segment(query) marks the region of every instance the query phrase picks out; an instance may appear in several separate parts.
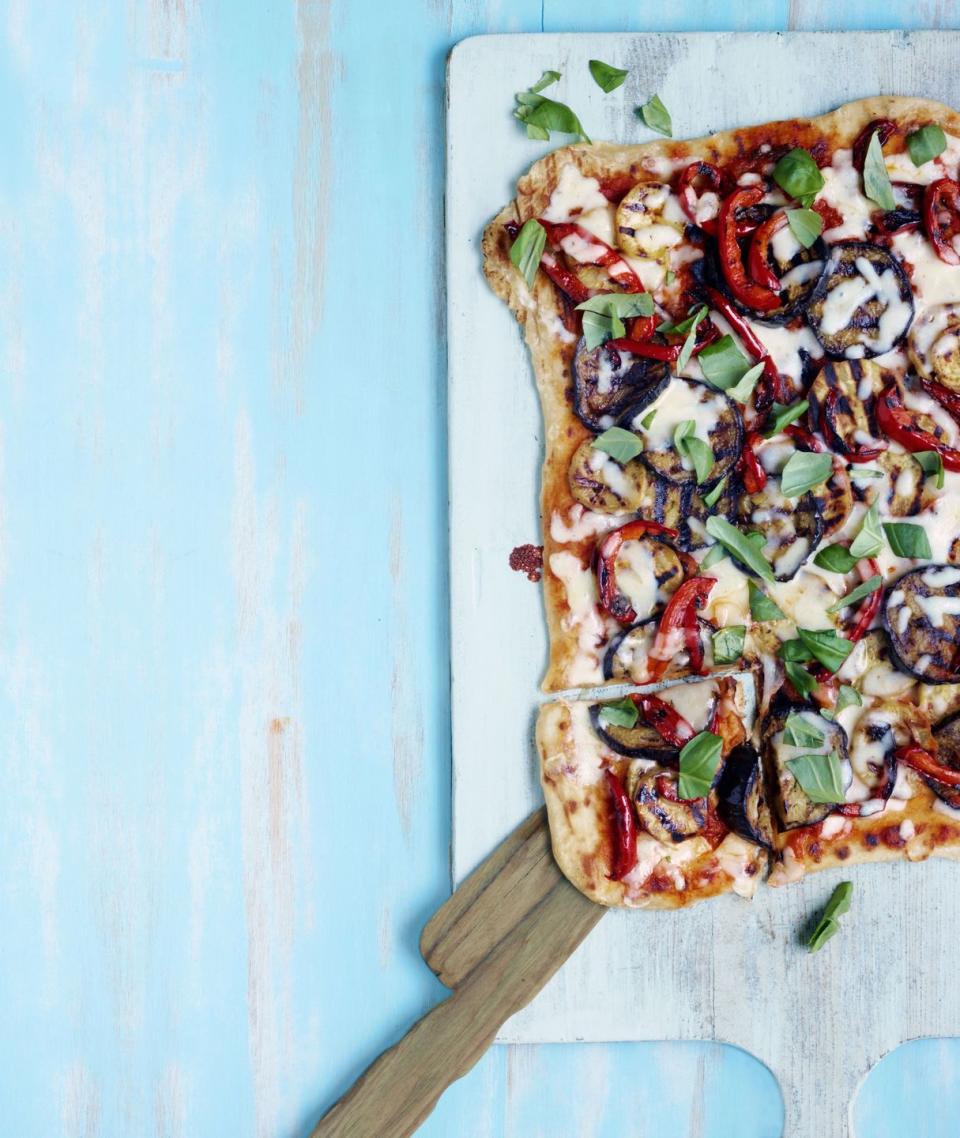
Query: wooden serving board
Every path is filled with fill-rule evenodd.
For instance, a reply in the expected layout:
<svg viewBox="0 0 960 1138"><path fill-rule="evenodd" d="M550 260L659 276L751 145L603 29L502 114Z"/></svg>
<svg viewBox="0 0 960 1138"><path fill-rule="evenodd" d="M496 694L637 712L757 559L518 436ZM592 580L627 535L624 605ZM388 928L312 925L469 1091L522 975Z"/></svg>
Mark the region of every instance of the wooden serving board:
<svg viewBox="0 0 960 1138"><path fill-rule="evenodd" d="M540 418L529 363L512 317L487 288L480 272L479 237L484 224L510 197L517 176L548 148L528 140L511 118L512 92L528 86L548 67L564 73L556 97L572 104L592 137L644 141L650 137L631 111L656 92L672 112L675 136L689 137L752 122L819 114L845 101L875 94L916 94L960 106L960 33L555 35L482 37L462 42L452 53L448 75L447 279L448 283L451 605L454 792L453 877L458 882L540 802L531 732L547 644L537 588L507 566L512 547L538 542L537 487L541 457ZM882 1054L911 1037L960 1033L960 991L953 978L953 947L960 933L960 868L950 862L864 868L856 873L853 909L840 936L818 955L807 955L801 938L842 874L830 871L783 890L764 889L752 904L728 897L678 914L615 913L606 918L534 1001L506 1024L497 1038L511 1042L713 1039L739 1044L768 1064L781 1082L790 1134L831 1138L847 1133L848 1106L858 1083ZM625 86L606 96L594 85L586 66L591 57L631 70Z"/></svg>

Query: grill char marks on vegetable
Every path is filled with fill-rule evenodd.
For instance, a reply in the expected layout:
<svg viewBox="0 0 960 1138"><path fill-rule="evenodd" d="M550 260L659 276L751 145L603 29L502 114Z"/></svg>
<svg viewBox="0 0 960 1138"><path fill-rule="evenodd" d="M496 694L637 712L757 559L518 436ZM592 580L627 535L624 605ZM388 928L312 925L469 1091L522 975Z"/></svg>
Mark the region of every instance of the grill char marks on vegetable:
<svg viewBox="0 0 960 1138"><path fill-rule="evenodd" d="M806 249L796 241L796 250L786 257L778 254L778 240L764 240L767 226L784 228L778 219L786 216L777 210L768 221L758 229L753 239L754 246L761 240L765 255L758 250L756 256L761 258L779 282L780 306L769 311L756 312L738 303L738 307L746 314L760 322L773 325L783 325L789 323L803 311L825 271L828 259L828 249L821 237Z"/></svg>
<svg viewBox="0 0 960 1138"><path fill-rule="evenodd" d="M937 758L940 763L952 769L960 770L960 712L956 712L936 725L933 730L933 737L937 746ZM925 781L939 798L952 808L960 810L960 787L951 786L932 778L926 777Z"/></svg>
<svg viewBox="0 0 960 1138"><path fill-rule="evenodd" d="M909 278L897 259L883 247L865 242L847 241L833 245L825 271L809 300L806 311L808 323L827 354L834 358L861 358L881 355L895 348L908 331L914 315L914 302Z"/></svg>
<svg viewBox="0 0 960 1138"><path fill-rule="evenodd" d="M627 681L639 684L651 683L653 678L649 673L649 653L653 646L659 624L659 617L651 617L616 636L610 643L604 655L603 666L604 679ZM659 678L663 680L676 679L694 674L691 668L688 653L683 648L670 662L667 669ZM715 630L714 625L702 618L698 618L698 624L705 668L710 669L714 667L712 648L712 635Z"/></svg>
<svg viewBox="0 0 960 1138"><path fill-rule="evenodd" d="M865 816L878 812L892 795L896 783L897 763L895 755L898 743L895 726L899 718L900 706L892 701L883 701L872 706L858 719L849 742L849 753L852 770L865 796L862 800L845 804L839 811L848 816Z"/></svg>
<svg viewBox="0 0 960 1138"><path fill-rule="evenodd" d="M591 511L608 514L628 514L639 510L649 498L651 477L645 465L637 457L622 465L609 455L595 447L593 437L582 442L572 458L568 478L571 493L575 500Z"/></svg>
<svg viewBox="0 0 960 1138"><path fill-rule="evenodd" d="M664 740L658 732L641 718L632 728L606 722L601 715L603 704L595 704L590 707L589 715L594 728L599 736L612 750L627 757L651 760L662 766L677 766L679 750Z"/></svg>
<svg viewBox="0 0 960 1138"><path fill-rule="evenodd" d="M658 773L654 771L643 773L631 772L630 789L640 825L657 840L664 843L677 843L702 835L713 845L710 835L718 826L709 797L689 800L679 800L676 777L673 773Z"/></svg>
<svg viewBox="0 0 960 1138"><path fill-rule="evenodd" d="M796 500L785 498L780 489L780 477L768 476L765 488L754 494L741 494L737 504L738 526L744 532L761 531L766 539L762 552L771 565L777 580L786 581L793 578L803 563L813 554L823 535L823 522L820 505L812 493L806 492Z"/></svg>
<svg viewBox="0 0 960 1138"><path fill-rule="evenodd" d="M930 565L907 572L889 588L884 608L883 619L895 662L906 672L930 683L960 683L960 568L949 565Z"/></svg>
<svg viewBox="0 0 960 1138"><path fill-rule="evenodd" d="M758 753L750 743L744 743L734 749L726 759L718 786L718 813L723 822L737 835L766 849L771 849L773 828L771 814L765 791L763 774Z"/></svg>
<svg viewBox="0 0 960 1138"><path fill-rule="evenodd" d="M717 514L732 521L736 506L736 497L733 485L728 481L715 505L711 508L704 503L702 495L692 483L679 484L671 482L666 479L654 478L652 513L653 518L660 523L678 531L679 537L675 544L684 551L697 550L710 544L702 525L711 514Z"/></svg>
<svg viewBox="0 0 960 1138"><path fill-rule="evenodd" d="M849 458L859 457L865 461L874 459L886 444L879 440L875 417L875 401L885 386L886 378L881 368L870 360L830 361L820 370L808 394L810 405L809 417L813 430L821 429L828 445L833 451Z"/></svg>
<svg viewBox="0 0 960 1138"><path fill-rule="evenodd" d="M667 365L663 362L644 358L633 358L613 351L603 344L591 351L587 349L585 339L580 339L573 361L574 410L582 422L593 431L598 433L611 426L616 418L631 404L638 412L656 399L665 388L669 380Z"/></svg>
<svg viewBox="0 0 960 1138"><path fill-rule="evenodd" d="M786 762L804 753L826 753L832 750L846 770L848 759L846 734L839 724L824 719L813 705L791 703L778 699L763 722L761 735L767 767L771 773L773 806L782 827L787 830L812 825L821 821L834 811L836 804L814 802L803 789ZM812 747L789 746L783 742L783 732L790 714L800 715L823 736L823 744Z"/></svg>

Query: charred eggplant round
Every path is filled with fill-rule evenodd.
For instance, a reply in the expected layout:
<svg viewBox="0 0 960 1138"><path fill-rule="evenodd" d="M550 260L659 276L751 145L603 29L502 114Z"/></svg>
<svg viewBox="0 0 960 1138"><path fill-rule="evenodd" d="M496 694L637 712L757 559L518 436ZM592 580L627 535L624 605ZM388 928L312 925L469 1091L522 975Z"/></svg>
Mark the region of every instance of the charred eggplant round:
<svg viewBox="0 0 960 1138"><path fill-rule="evenodd" d="M574 410L582 422L592 431L601 432L612 426L628 406L633 405L637 409L648 406L666 388L669 378L667 365L663 362L636 357L602 345L592 350L587 350L586 341L582 338L577 347L572 366L574 386Z"/></svg>
<svg viewBox="0 0 960 1138"><path fill-rule="evenodd" d="M661 524L677 530L679 536L675 543L681 550L688 551L696 550L711 544L705 529L706 519L714 513L732 521L736 506L736 492L731 480L725 485L720 497L712 508L707 506L699 489L692 483L677 483L648 475L652 483L652 503L649 516Z"/></svg>
<svg viewBox="0 0 960 1138"><path fill-rule="evenodd" d="M887 477L885 482L877 482L873 485L880 487L879 493L884 495L883 508L885 512L894 517L907 517L917 515L924 507L925 477L917 461L908 453L889 450L877 458L873 465L884 471Z"/></svg>
<svg viewBox="0 0 960 1138"><path fill-rule="evenodd" d="M866 448L878 446L877 429L874 413L875 400L887 384L887 379L882 369L872 360L829 361L820 371L814 381L808 394L812 428L821 430L830 448L841 455L855 455Z"/></svg>
<svg viewBox="0 0 960 1138"><path fill-rule="evenodd" d="M594 729L603 741L612 749L618 753L629 757L650 760L662 766L677 766L679 753L678 749L665 741L659 733L640 718L633 727L626 727L607 722L602 715L603 703L591 705L589 713Z"/></svg>
<svg viewBox="0 0 960 1138"><path fill-rule="evenodd" d="M787 324L803 311L825 271L829 257L827 246L822 239L817 239L809 248L805 248L797 241L789 227L783 227L769 242L766 261L780 282L780 306L768 312L760 312L744 307L735 300L735 304L754 321L772 325Z"/></svg>
<svg viewBox="0 0 960 1138"><path fill-rule="evenodd" d="M858 719L849 741L849 757L854 780L847 797L848 802L843 813L864 816L879 812L892 794L896 783L897 769L895 754L898 744L896 727L899 720L899 705L889 700L871 707Z"/></svg>
<svg viewBox="0 0 960 1138"><path fill-rule="evenodd" d="M884 604L883 619L895 662L905 671L929 683L960 683L960 567L949 565L928 565L906 573L890 587Z"/></svg>
<svg viewBox="0 0 960 1138"><path fill-rule="evenodd" d="M575 500L591 511L608 514L632 513L638 511L650 497L652 479L646 466L637 457L623 464L595 446L593 438L588 438L578 447L571 461L568 476L570 491Z"/></svg>
<svg viewBox="0 0 960 1138"><path fill-rule="evenodd" d="M625 614L631 609L636 616L625 618L634 622L645 619L661 611L683 581L685 574L683 561L675 548L667 542L651 536L644 536L624 541L614 559L614 571L616 578L616 611Z"/></svg>
<svg viewBox="0 0 960 1138"><path fill-rule="evenodd" d="M682 241L686 220L672 196L670 186L660 181L646 181L635 184L621 200L616 211L617 244L622 251L630 256L654 259L662 258L671 248Z"/></svg>
<svg viewBox="0 0 960 1138"><path fill-rule="evenodd" d="M844 770L849 774L849 766L846 733L839 724L824 719L813 705L777 701L763 722L762 737L767 764L773 775L773 804L782 827L787 830L812 825L821 821L833 812L836 804L814 802L805 792L789 766L789 762L804 754L836 754ZM793 746L785 742L784 733L788 717L792 714L797 716L823 739L822 744L814 746Z"/></svg>
<svg viewBox="0 0 960 1138"><path fill-rule="evenodd" d="M827 354L834 358L861 359L883 354L893 349L905 336L913 320L914 305L910 281L900 263L888 250L868 242L846 241L832 246L824 273L810 297L806 310L808 323Z"/></svg>
<svg viewBox="0 0 960 1138"><path fill-rule="evenodd" d="M723 393L701 382L674 377L655 406L656 413L649 427L644 430L640 421L645 416L633 406L622 417L620 425L628 429L644 431L645 448L641 457L652 472L673 483L696 485L696 473L691 464L677 450L674 440L676 428L683 422L692 421L695 426L694 432L712 451L714 463L705 485L712 485L729 473L739 458L743 443L743 422L736 404Z"/></svg>
<svg viewBox="0 0 960 1138"><path fill-rule="evenodd" d="M751 743L743 743L734 749L726 759L718 786L718 814L729 829L746 840L768 849L772 848L772 822L770 809L766 797L763 774L759 754Z"/></svg>
<svg viewBox="0 0 960 1138"><path fill-rule="evenodd" d="M652 678L649 673L649 655L654 643L660 620L654 616L637 624L615 637L610 643L604 656L603 665L604 679L627 681L637 684L650 683ZM712 634L716 630L711 623L701 618L698 622L704 665L707 670L713 670ZM665 672L657 679L670 680L689 675L689 654L682 649L670 662Z"/></svg>
<svg viewBox="0 0 960 1138"><path fill-rule="evenodd" d="M809 491L795 500L785 498L780 489L780 478L770 476L764 489L754 494L742 494L737 504L737 518L740 528L746 532L761 532L766 539L762 551L773 568L776 580L789 581L818 546L823 534L823 521L819 503Z"/></svg>
<svg viewBox="0 0 960 1138"><path fill-rule="evenodd" d="M909 358L919 375L926 379L935 381L953 391L960 391L960 305L954 303L931 307L922 313L911 327L908 348Z"/></svg>
<svg viewBox="0 0 960 1138"><path fill-rule="evenodd" d="M678 843L700 835L710 820L710 799L679 800L676 787L677 779L673 773L650 772L639 775L632 786L633 800L640 825L657 840L666 843Z"/></svg>

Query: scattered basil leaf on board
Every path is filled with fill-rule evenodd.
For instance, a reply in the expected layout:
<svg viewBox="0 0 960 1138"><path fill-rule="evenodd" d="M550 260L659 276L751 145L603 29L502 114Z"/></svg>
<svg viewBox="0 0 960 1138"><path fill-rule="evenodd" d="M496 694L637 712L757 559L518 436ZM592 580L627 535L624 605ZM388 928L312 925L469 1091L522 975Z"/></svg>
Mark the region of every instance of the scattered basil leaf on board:
<svg viewBox="0 0 960 1138"><path fill-rule="evenodd" d="M615 426L607 430L593 441L592 446L608 454L619 464L624 465L641 453L643 449L643 442L634 432Z"/></svg>
<svg viewBox="0 0 960 1138"><path fill-rule="evenodd" d="M918 463L926 476L935 476L935 485L936 489L942 489L944 485L945 472L941 455L935 451L922 451L920 452L913 452L912 456Z"/></svg>
<svg viewBox="0 0 960 1138"><path fill-rule="evenodd" d="M946 149L947 143L945 134L941 127L931 123L924 126L908 135L906 141L909 154L914 165L919 167L937 157Z"/></svg>
<svg viewBox="0 0 960 1138"><path fill-rule="evenodd" d="M827 609L827 613L836 613L845 607L853 604L877 591L882 586L882 579L880 575L874 575L847 594Z"/></svg>
<svg viewBox="0 0 960 1138"><path fill-rule="evenodd" d="M800 714L792 713L788 715L784 728L784 741L787 745L799 747L821 747L824 743L824 734L808 723Z"/></svg>
<svg viewBox="0 0 960 1138"><path fill-rule="evenodd" d="M851 543L849 551L851 556L856 559L875 556L882 551L884 543L883 534L880 528L878 503L874 502L865 513L859 532Z"/></svg>
<svg viewBox="0 0 960 1138"><path fill-rule="evenodd" d="M708 492L703 495L703 502L708 508L712 508L717 502L721 496L724 488L727 482L727 477L725 476Z"/></svg>
<svg viewBox="0 0 960 1138"><path fill-rule="evenodd" d="M838 918L848 912L850 908L853 886L851 882L846 881L840 883L836 886L822 915L807 942L807 947L811 953L818 951L839 931L840 927Z"/></svg>
<svg viewBox="0 0 960 1138"><path fill-rule="evenodd" d="M756 584L753 580L748 579L748 589L750 610L752 619L759 621L773 621L786 619L785 614Z"/></svg>
<svg viewBox="0 0 960 1138"><path fill-rule="evenodd" d="M565 104L552 100L538 92L550 83L544 83L544 78L558 73L546 72L537 85L537 90L531 88L526 91L517 93L514 116L524 124L529 138L545 141L549 140L551 132L574 135L587 142L591 141L575 113Z"/></svg>
<svg viewBox="0 0 960 1138"><path fill-rule="evenodd" d="M774 583L775 579L771 566L755 543L750 540L738 529L725 519L712 514L705 523L706 532L725 547L734 557L768 583Z"/></svg>
<svg viewBox="0 0 960 1138"><path fill-rule="evenodd" d="M809 400L802 400L793 404L785 405L774 402L771 409L772 417L771 425L763 432L764 438L770 438L784 430L784 428L802 417L807 411L809 407Z"/></svg>
<svg viewBox="0 0 960 1138"><path fill-rule="evenodd" d="M510 248L510 259L520 272L529 287L532 287L546 243L546 230L536 219L530 218L524 224Z"/></svg>
<svg viewBox="0 0 960 1138"><path fill-rule="evenodd" d="M709 446L695 435L695 420L685 420L677 425L674 434L674 444L677 451L681 456L690 460L693 465L697 484L701 484L709 475L714 465L714 455Z"/></svg>
<svg viewBox="0 0 960 1138"><path fill-rule="evenodd" d="M596 83L605 93L609 93L621 86L628 75L628 71L616 68L600 60L592 59L588 64L590 73Z"/></svg>
<svg viewBox="0 0 960 1138"><path fill-rule="evenodd" d="M671 116L657 94L653 95L648 102L636 110L636 114L641 118L650 129L668 137L672 137L672 123Z"/></svg>
<svg viewBox="0 0 960 1138"><path fill-rule="evenodd" d="M709 731L703 731L688 741L680 751L679 760L679 776L678 795L683 800L690 800L704 797L709 793L721 758L722 741L721 737Z"/></svg>
<svg viewBox="0 0 960 1138"><path fill-rule="evenodd" d="M784 664L785 673L796 691L802 697L811 695L817 690L817 682L809 672L799 663L789 661Z"/></svg>
<svg viewBox="0 0 960 1138"><path fill-rule="evenodd" d="M624 320L639 316L652 316L654 309L653 298L648 292L630 294L624 293L603 293L589 299L576 306L577 310L583 312L583 330L587 348L591 351L609 339L618 339L626 334Z"/></svg>
<svg viewBox="0 0 960 1138"><path fill-rule="evenodd" d="M854 643L838 635L835 629L819 630L809 630L798 628L797 633L799 639L819 662L831 673L835 673L842 665L854 647Z"/></svg>
<svg viewBox="0 0 960 1138"><path fill-rule="evenodd" d="M810 248L820 236L823 230L823 220L819 213L811 209L801 208L786 211L786 216L791 232L803 248Z"/></svg>
<svg viewBox="0 0 960 1138"><path fill-rule="evenodd" d="M828 479L833 469L833 459L831 454L796 451L786 463L781 473L780 488L785 497L797 498L807 491L820 485Z"/></svg>
<svg viewBox="0 0 960 1138"><path fill-rule="evenodd" d="M630 728L635 726L639 717L638 707L630 700L626 698L603 704L600 710L600 717L606 722L612 725Z"/></svg>
<svg viewBox="0 0 960 1138"><path fill-rule="evenodd" d="M715 544L708 552L700 563L700 570L707 570L727 558L728 554L726 548L720 544Z"/></svg>
<svg viewBox="0 0 960 1138"><path fill-rule="evenodd" d="M729 626L716 630L712 635L714 664L731 664L739 661L743 653L745 638L745 626Z"/></svg>
<svg viewBox="0 0 960 1138"><path fill-rule="evenodd" d="M896 556L913 559L932 559L932 552L927 534L923 527L910 523L892 523L883 523L883 528L892 551Z"/></svg>
<svg viewBox="0 0 960 1138"><path fill-rule="evenodd" d="M863 175L864 195L886 211L891 211L897 207L892 187L883 156L879 133L875 131L870 140L864 160Z"/></svg>
<svg viewBox="0 0 960 1138"><path fill-rule="evenodd" d="M805 209L810 206L814 197L824 185L824 179L815 161L807 150L800 148L794 148L779 159L773 170L773 178L788 195L798 200Z"/></svg>
<svg viewBox="0 0 960 1138"><path fill-rule="evenodd" d="M645 429L649 429L657 414L657 409L655 408L647 413L641 420L641 426Z"/></svg>
<svg viewBox="0 0 960 1138"><path fill-rule="evenodd" d="M729 388L726 393L733 400L743 405L747 404L764 369L765 364L761 361L748 370L734 386Z"/></svg>
<svg viewBox="0 0 960 1138"><path fill-rule="evenodd" d="M838 573L847 573L853 569L858 559L853 557L847 548L838 544L832 544L820 550L814 558L814 563L821 568Z"/></svg>
<svg viewBox="0 0 960 1138"><path fill-rule="evenodd" d="M679 373L688 363L695 345L698 326L708 311L705 307L701 307L690 319L689 326L685 330L687 334L675 367L675 372Z"/></svg>
<svg viewBox="0 0 960 1138"><path fill-rule="evenodd" d="M560 72L553 70L545 70L536 84L529 88L529 91L534 94L540 93L547 87L560 80L561 76Z"/></svg>
<svg viewBox="0 0 960 1138"><path fill-rule="evenodd" d="M738 383L750 368L749 360L740 350L731 336L727 333L714 343L703 349L698 358L705 378L716 388L725 391Z"/></svg>
<svg viewBox="0 0 960 1138"><path fill-rule="evenodd" d="M806 754L787 760L787 765L805 793L814 802L825 804L842 802L844 797L841 768L838 757L833 752L825 754Z"/></svg>

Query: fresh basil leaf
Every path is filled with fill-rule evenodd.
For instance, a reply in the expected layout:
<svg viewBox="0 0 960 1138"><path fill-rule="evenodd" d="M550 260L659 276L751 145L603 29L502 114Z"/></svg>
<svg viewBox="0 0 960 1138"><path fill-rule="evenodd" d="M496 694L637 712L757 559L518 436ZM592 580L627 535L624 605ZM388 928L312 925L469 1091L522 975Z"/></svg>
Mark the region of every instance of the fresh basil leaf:
<svg viewBox="0 0 960 1138"><path fill-rule="evenodd" d="M699 565L700 571L705 570L710 568L722 561L728 556L727 551L721 544L715 544L704 557Z"/></svg>
<svg viewBox="0 0 960 1138"><path fill-rule="evenodd" d="M835 713L839 713L849 706L862 706L862 699L858 691L854 688L848 685L841 685L839 688Z"/></svg>
<svg viewBox="0 0 960 1138"><path fill-rule="evenodd" d="M620 465L624 465L639 455L643 450L643 440L633 432L620 427L614 426L607 430L593 441L592 446L608 454Z"/></svg>
<svg viewBox="0 0 960 1138"><path fill-rule="evenodd" d="M743 533L725 519L712 514L705 523L706 532L725 547L730 553L746 567L768 582L773 583L775 579L771 566L756 544L748 539Z"/></svg>
<svg viewBox="0 0 960 1138"><path fill-rule="evenodd" d="M883 548L884 542L879 520L879 508L878 503L874 502L865 513L859 532L851 543L849 551L851 556L856 559L868 557L875 557Z"/></svg>
<svg viewBox="0 0 960 1138"><path fill-rule="evenodd" d="M600 718L611 725L631 728L635 726L639 718L638 707L629 699L624 698L619 700L603 704L600 710Z"/></svg>
<svg viewBox="0 0 960 1138"><path fill-rule="evenodd" d="M800 148L795 148L780 158L774 167L773 178L788 195L800 201L806 208L824 185L824 179L815 161L807 150Z"/></svg>
<svg viewBox="0 0 960 1138"><path fill-rule="evenodd" d="M798 694L802 697L813 695L817 688L817 682L809 672L799 662L787 661L784 665L785 674Z"/></svg>
<svg viewBox="0 0 960 1138"><path fill-rule="evenodd" d="M935 124L929 123L907 136L906 142L911 159L915 166L919 167L937 157L946 149L947 143L945 134L941 127Z"/></svg>
<svg viewBox="0 0 960 1138"><path fill-rule="evenodd" d="M712 635L714 664L732 664L739 661L743 653L745 638L745 626L729 626L716 630Z"/></svg>
<svg viewBox="0 0 960 1138"><path fill-rule="evenodd" d="M820 236L823 230L823 220L820 214L811 209L794 209L785 211L789 226L794 236L803 248L810 248Z"/></svg>
<svg viewBox="0 0 960 1138"><path fill-rule="evenodd" d="M923 527L910 523L883 523L883 528L892 551L896 556L913 559L932 559L932 553L927 534Z"/></svg>
<svg viewBox="0 0 960 1138"><path fill-rule="evenodd" d="M689 360L696 342L697 330L700 323L707 313L707 309L704 305L690 319L689 327L685 329L687 335L675 366L675 372L678 373L685 368Z"/></svg>
<svg viewBox="0 0 960 1138"><path fill-rule="evenodd" d="M688 332L702 319L702 315L706 315L707 309L706 305L702 305L690 314L683 320L675 323L668 320L663 322L657 326L657 331L666 334L684 334Z"/></svg>
<svg viewBox="0 0 960 1138"><path fill-rule="evenodd" d="M665 273L664 279L664 283L667 287L673 284L676 279L676 273L672 270L668 269Z"/></svg>
<svg viewBox="0 0 960 1138"><path fill-rule="evenodd" d="M678 794L681 800L690 800L704 797L709 793L720 762L723 738L709 731L703 731L688 741L681 750L679 756L679 777Z"/></svg>
<svg viewBox="0 0 960 1138"><path fill-rule="evenodd" d="M809 663L814 661L814 656L804 644L798 639L791 639L781 643L777 649L777 655L786 661L790 661L798 663Z"/></svg>
<svg viewBox="0 0 960 1138"><path fill-rule="evenodd" d="M833 468L833 459L831 454L796 451L786 463L781 473L780 488L785 497L795 498L825 482L829 478Z"/></svg>
<svg viewBox="0 0 960 1138"><path fill-rule="evenodd" d="M747 579L750 609L752 619L758 621L774 621L786 619L785 615L782 611L756 584L753 580Z"/></svg>
<svg viewBox="0 0 960 1138"><path fill-rule="evenodd" d="M790 713L785 721L783 740L787 745L799 747L819 747L823 746L825 738L823 733L812 726L800 714Z"/></svg>
<svg viewBox="0 0 960 1138"><path fill-rule="evenodd" d="M842 802L844 797L840 762L833 752L825 754L806 754L787 760L787 765L805 793L813 802L825 804Z"/></svg>
<svg viewBox="0 0 960 1138"><path fill-rule="evenodd" d="M853 604L876 591L882 586L882 576L874 575L847 594L827 609L827 613L836 613L845 607Z"/></svg>
<svg viewBox="0 0 960 1138"><path fill-rule="evenodd" d="M649 429L657 414L657 409L655 408L647 413L641 420L641 425L643 429Z"/></svg>
<svg viewBox="0 0 960 1138"><path fill-rule="evenodd" d="M640 117L650 129L668 137L672 137L672 121L669 113L657 94L655 94L641 107L634 112Z"/></svg>
<svg viewBox="0 0 960 1138"><path fill-rule="evenodd" d="M531 218L524 223L510 249L510 258L526 281L528 287L532 287L546 243L546 230L536 219Z"/></svg>
<svg viewBox="0 0 960 1138"><path fill-rule="evenodd" d="M694 434L695 426L694 420L685 420L677 425L674 434L674 444L678 453L692 462L698 486L705 481L713 468L715 460L711 448Z"/></svg>
<svg viewBox="0 0 960 1138"><path fill-rule="evenodd" d="M945 472L941 455L935 451L922 451L920 452L913 452L912 456L918 463L926 476L935 476L935 485L936 489L942 489L944 485Z"/></svg>
<svg viewBox="0 0 960 1138"><path fill-rule="evenodd" d="M736 385L743 377L751 366L749 360L740 350L731 336L727 334L705 348L698 357L704 376L712 385L724 391Z"/></svg>
<svg viewBox="0 0 960 1138"><path fill-rule="evenodd" d="M526 126L528 137L544 141L549 140L551 132L574 135L589 143L591 140L584 130L577 116L568 106L550 99L532 90L520 93L516 95L517 106L513 115Z"/></svg>
<svg viewBox="0 0 960 1138"><path fill-rule="evenodd" d="M834 673L840 668L854 647L853 642L839 636L835 629L817 630L806 630L798 627L797 631L798 637L814 656L829 672Z"/></svg>
<svg viewBox="0 0 960 1138"><path fill-rule="evenodd" d="M861 467L857 465L849 465L848 469L851 480L854 481L865 479L881 479L887 476L884 472L877 469Z"/></svg>
<svg viewBox="0 0 960 1138"><path fill-rule="evenodd" d="M725 476L708 492L702 496L704 504L709 508L713 507L719 499L727 482L727 477Z"/></svg>
<svg viewBox="0 0 960 1138"><path fill-rule="evenodd" d="M763 432L764 438L770 438L783 431L785 427L802 417L807 411L809 407L808 399L789 405L784 405L774 402L771 409L773 417L770 426Z"/></svg>
<svg viewBox="0 0 960 1138"><path fill-rule="evenodd" d="M809 951L813 953L822 948L840 929L838 918L849 911L853 887L851 882L847 881L837 885L822 915L812 933L807 943Z"/></svg>
<svg viewBox="0 0 960 1138"><path fill-rule="evenodd" d="M534 94L540 93L547 87L560 80L561 76L560 72L553 70L545 70L536 84L529 88L529 91Z"/></svg>
<svg viewBox="0 0 960 1138"><path fill-rule="evenodd" d="M870 140L865 157L863 171L864 195L888 212L896 208L896 203L888 172L884 161L879 132L875 131Z"/></svg>
<svg viewBox="0 0 960 1138"><path fill-rule="evenodd" d="M592 59L588 64L590 73L596 83L605 93L609 93L621 86L628 75L628 71L616 68L600 60Z"/></svg>
<svg viewBox="0 0 960 1138"><path fill-rule="evenodd" d="M856 564L857 558L853 557L847 548L838 544L832 544L820 550L814 558L814 563L818 566L832 572L841 573L846 573L852 570Z"/></svg>
<svg viewBox="0 0 960 1138"><path fill-rule="evenodd" d="M748 370L734 386L729 388L726 393L733 400L743 405L747 404L764 369L765 364L761 361Z"/></svg>
<svg viewBox="0 0 960 1138"><path fill-rule="evenodd" d="M588 350L593 350L609 339L616 339L625 335L624 320L638 316L652 316L654 309L653 298L648 292L636 293L604 293L593 297L576 306L577 310L583 312L583 330Z"/></svg>

